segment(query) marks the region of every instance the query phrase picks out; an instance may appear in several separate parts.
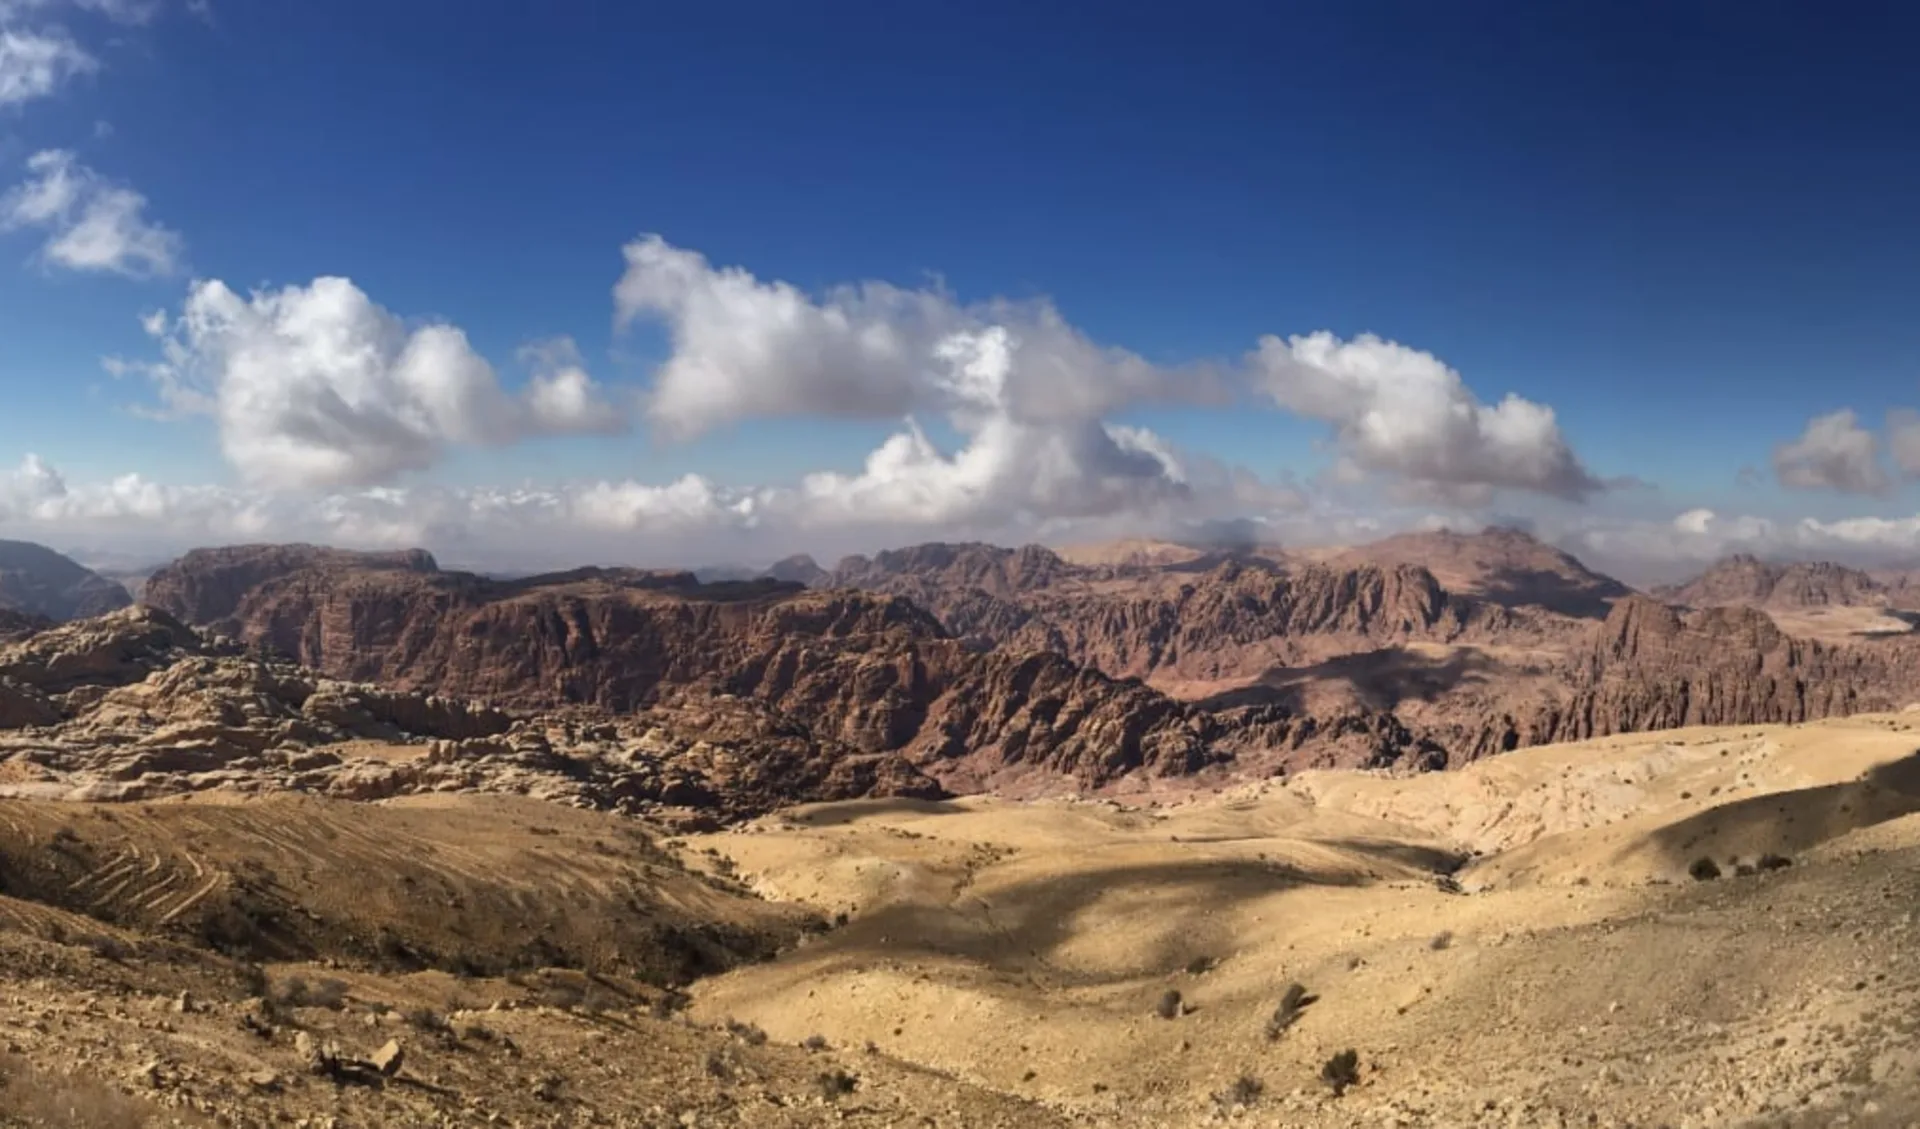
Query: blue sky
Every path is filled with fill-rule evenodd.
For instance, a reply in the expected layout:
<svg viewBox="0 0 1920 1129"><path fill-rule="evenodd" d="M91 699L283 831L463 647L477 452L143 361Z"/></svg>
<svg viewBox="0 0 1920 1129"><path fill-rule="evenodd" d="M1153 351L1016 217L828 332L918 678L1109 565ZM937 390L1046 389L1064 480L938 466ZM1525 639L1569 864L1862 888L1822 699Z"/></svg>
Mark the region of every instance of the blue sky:
<svg viewBox="0 0 1920 1129"><path fill-rule="evenodd" d="M1920 97L1903 48L1920 26L1896 5L1357 3L1341 5L884 3L673 5L336 0L325 5L117 0L0 0L0 23L13 34L61 38L93 61L39 95L0 105L0 186L29 180L28 158L51 149L145 200L144 221L178 235L177 260L151 278L61 265L43 251L58 228L15 223L0 247L0 467L34 453L73 489L133 471L150 483L306 498L342 491L674 481L691 472L725 495L830 470L853 476L902 420L835 401L819 412L755 400L691 437L668 436L645 399L675 347L657 309L615 329L623 246L642 235L817 297L840 283L942 284L959 305L1044 297L1087 339L1159 366L1240 366L1263 334L1374 334L1444 361L1483 406L1511 393L1553 409L1564 445L1596 480L1635 476L1647 485L1568 498L1447 454L1439 480L1341 438L1354 412L1304 411L1258 392L1199 407L1159 392L1105 405L1104 423L1150 429L1187 461L1198 455L1309 496L1294 511L1528 515L1556 527L1667 520L1698 508L1775 520L1908 517L1917 507L1881 425L1886 411L1919 402ZM220 280L238 296L341 276L402 322L458 325L510 396L530 378L521 346L567 336L602 395L635 406L630 429L518 427L390 473L296 481L234 457L224 415L155 420L128 407L155 402L140 375L108 376L100 359L160 360L140 314L181 311L196 280ZM1793 469L1773 462L1817 417L1846 408L1857 417ZM1110 516L1076 492L1065 510L1017 497L1012 509L1120 525L1139 497L1122 491ZM905 398L933 443L950 455L974 434L929 400ZM223 370L207 363L198 376L217 400ZM922 531L904 517L873 537ZM1328 473L1358 450L1358 472Z"/></svg>

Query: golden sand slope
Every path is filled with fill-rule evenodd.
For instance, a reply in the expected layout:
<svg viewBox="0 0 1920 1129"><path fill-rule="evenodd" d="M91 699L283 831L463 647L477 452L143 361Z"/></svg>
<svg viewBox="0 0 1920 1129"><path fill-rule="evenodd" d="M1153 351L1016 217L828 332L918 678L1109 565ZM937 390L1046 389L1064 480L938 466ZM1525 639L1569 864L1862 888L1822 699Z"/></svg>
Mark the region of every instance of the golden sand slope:
<svg viewBox="0 0 1920 1129"><path fill-rule="evenodd" d="M695 1019L749 1019L784 1041L819 1033L1050 1105L1094 1125L1198 1125L1228 1114L1255 1125L1649 1125L1828 1124L1843 1110L1861 1125L1896 1116L1894 1096L1920 1090L1920 961L1912 919L1920 893L1920 739L1901 716L1792 727L1695 730L1527 750L1452 773L1405 779L1321 773L1155 810L1082 802L863 803L805 808L692 844L723 852L761 893L851 915L848 925L768 963L697 985ZM1348 1046L1360 1052L1362 1084L1337 1101L1317 1080L1325 1059ZM1319 998L1276 1040L1264 1030L1283 990L1295 980ZM1261 1087L1245 1108L1213 1098L1245 1074ZM1182 993L1178 1019L1154 1014L1167 990ZM1726 873L1716 882L1687 876L1702 857ZM1474 854L1451 893L1435 878ZM1769 854L1793 866L1745 874Z"/></svg>

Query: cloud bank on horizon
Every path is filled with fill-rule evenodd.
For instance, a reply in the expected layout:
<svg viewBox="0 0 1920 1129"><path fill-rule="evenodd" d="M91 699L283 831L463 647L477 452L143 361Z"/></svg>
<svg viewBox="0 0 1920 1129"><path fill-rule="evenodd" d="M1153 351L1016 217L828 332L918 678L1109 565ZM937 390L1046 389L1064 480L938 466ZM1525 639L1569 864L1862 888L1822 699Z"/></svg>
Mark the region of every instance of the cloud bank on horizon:
<svg viewBox="0 0 1920 1129"><path fill-rule="evenodd" d="M1537 532L1607 564L1703 563L1732 550L1880 559L1920 551L1920 518L1773 521L1694 508L1668 518L1630 520L1597 514L1591 505L1623 481L1598 474L1573 447L1553 406L1504 389L1489 398L1433 352L1367 332L1346 339L1326 329L1266 333L1229 356L1168 365L1090 336L1047 299L965 299L943 288L860 279L813 292L646 233L623 246L610 295L615 330L658 329L667 353L641 382L601 380L571 339L526 342L507 371L480 353L463 327L390 309L350 278L327 275L251 287L190 274L187 236L153 217L148 198L66 147L31 153L0 195L0 230L34 240L33 270L123 277L183 288L173 306L142 317L152 354L104 359L112 375L145 380L151 396L127 408L163 424L212 427L231 481L163 484L134 470L103 482L75 482L35 452L0 473L0 532L56 542L170 552L201 542L302 539L368 547L421 545L468 562L506 567L587 559L665 561L768 560L796 549L832 552L921 539L1072 540L1133 536L1347 542L1423 525L1478 526L1514 499L1533 499ZM890 431L854 465L817 469L785 482L727 486L695 470L655 483L614 476L503 487L450 487L434 475L456 453L580 437L631 436L665 448L760 420L868 420ZM1883 497L1900 477L1920 477L1920 412L1894 411L1880 435L1845 408L1817 417L1773 450L1773 476L1787 489ZM49 99L102 71L100 59L47 16L64 8L134 28L168 8L161 0L0 0L0 111ZM1328 464L1304 481L1271 478L1173 441L1136 419L1167 407L1281 412L1322 428Z"/></svg>
<svg viewBox="0 0 1920 1129"><path fill-rule="evenodd" d="M1045 301L963 303L947 292L868 282L811 295L647 235L629 244L613 296L616 323L657 322L671 346L647 387L606 387L589 376L570 341L539 343L523 351L535 372L516 395L455 325L412 322L383 308L349 279L332 277L243 295L219 279L192 282L180 309L144 318L160 359L113 361L114 372L148 379L155 398L141 409L158 419L211 418L240 486L168 487L131 475L104 486L69 486L58 470L31 456L0 489L0 517L15 523L138 527L205 537L315 535L362 544L431 543L453 537L483 553L489 535L524 546L526 531L594 539L644 533L769 547L811 536L851 543L874 537L1191 534L1237 520L1299 529L1313 507L1302 490L1176 447L1149 428L1112 421L1115 412L1156 403L1228 404L1257 395L1331 427L1347 480L1381 481L1424 497L1486 503L1501 489L1578 500L1603 488L1573 454L1550 409L1514 395L1487 406L1452 369L1428 353L1370 336L1343 343L1324 333L1262 341L1243 363L1166 367L1092 340ZM455 448L511 445L534 437L616 433L641 420L666 444L755 418L895 420L899 426L852 471L818 470L790 483L725 488L694 472L671 482L597 481L509 491L446 489L417 481ZM959 439L949 450L931 437L926 421L938 421Z"/></svg>
<svg viewBox="0 0 1920 1129"><path fill-rule="evenodd" d="M657 322L671 349L644 387L611 386L592 378L572 341L532 342L519 353L531 376L514 392L456 325L408 319L384 308L349 279L334 277L243 294L216 278L192 282L179 308L143 318L158 359L109 361L115 374L147 379L154 399L136 408L160 420L211 418L238 484L164 485L132 472L103 483L74 483L34 453L0 476L0 525L67 543L151 545L161 552L213 541L301 539L368 547L425 546L467 562L503 567L634 557L641 542L660 560L767 560L795 548L841 552L919 539L1082 540L1138 535L1302 543L1361 540L1416 526L1477 527L1502 495L1527 494L1562 502L1567 516L1536 521L1540 533L1607 563L1705 562L1732 551L1889 555L1920 545L1920 521L1864 519L1786 524L1691 509L1668 522L1603 521L1578 506L1609 487L1572 450L1551 408L1510 393L1489 404L1437 356L1369 334L1345 341L1328 332L1263 337L1239 362L1166 367L1091 340L1045 301L963 303L947 292L868 282L813 295L646 235L628 244L612 296L616 323ZM668 482L603 479L500 488L453 488L422 479L453 450L556 437L619 434L644 424L654 441L669 444L755 418L898 420L898 427L851 471L819 470L790 483L732 488L692 471ZM1108 417L1152 403L1235 404L1253 397L1327 426L1333 466L1315 487L1272 481ZM1775 471L1788 486L1863 491L1884 488L1877 439L1840 411L1776 450ZM1382 503L1372 510L1337 495L1355 483L1379 488ZM943 450L922 420L942 422L959 441ZM1895 456L1920 425L1896 418Z"/></svg>

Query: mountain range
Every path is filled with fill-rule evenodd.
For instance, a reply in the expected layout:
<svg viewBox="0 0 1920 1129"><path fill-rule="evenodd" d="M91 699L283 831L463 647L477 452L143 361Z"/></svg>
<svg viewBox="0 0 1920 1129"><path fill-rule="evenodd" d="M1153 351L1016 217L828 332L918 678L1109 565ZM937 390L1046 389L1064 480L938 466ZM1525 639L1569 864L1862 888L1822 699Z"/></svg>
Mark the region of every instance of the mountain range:
<svg viewBox="0 0 1920 1129"><path fill-rule="evenodd" d="M755 716L742 732L804 734L805 759L897 757L900 768L951 791L1174 788L1319 766L1438 768L1529 745L1684 725L1789 722L1906 705L1920 667L1920 639L1901 621L1836 637L1832 614L1895 615L1912 592L1909 575L1731 557L1686 584L1641 594L1520 531L1494 528L1474 535L1439 530L1341 549L1205 548L1147 543L1066 549L934 543L845 558L830 568L793 556L747 578L702 581L694 572L600 568L504 579L444 569L426 551L358 552L307 545L246 545L193 551L148 575L140 600L205 639L346 681L473 700L520 712L570 710L617 718L723 701ZM47 549L8 543L3 630L17 637L129 605L127 591Z"/></svg>

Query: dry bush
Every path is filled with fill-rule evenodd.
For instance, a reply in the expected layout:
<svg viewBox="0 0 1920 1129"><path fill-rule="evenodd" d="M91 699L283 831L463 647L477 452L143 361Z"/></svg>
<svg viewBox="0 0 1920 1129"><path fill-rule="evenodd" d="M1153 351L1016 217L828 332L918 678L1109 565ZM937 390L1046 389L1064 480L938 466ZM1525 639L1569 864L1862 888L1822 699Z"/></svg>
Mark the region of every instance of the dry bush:
<svg viewBox="0 0 1920 1129"><path fill-rule="evenodd" d="M1301 984L1295 982L1289 984L1275 1010L1266 1024L1265 1031L1268 1040L1277 1040L1298 1018L1302 1009L1313 1000Z"/></svg>
<svg viewBox="0 0 1920 1129"><path fill-rule="evenodd" d="M110 934L101 933L88 935L79 942L95 957L117 963L123 963L135 955L134 950L122 940Z"/></svg>
<svg viewBox="0 0 1920 1129"><path fill-rule="evenodd" d="M345 1006L347 995L347 984L337 978L321 978L311 982L300 976L290 976L274 986L268 998L276 1005L292 1008L309 1007L337 1010Z"/></svg>
<svg viewBox="0 0 1920 1129"><path fill-rule="evenodd" d="M309 996L310 1006L334 1010L344 1008L348 993L346 982L335 978L321 978L310 983L309 988Z"/></svg>
<svg viewBox="0 0 1920 1129"><path fill-rule="evenodd" d="M246 963L239 966L236 974L242 998L269 998L271 989L269 977L263 968L256 963Z"/></svg>
<svg viewBox="0 0 1920 1129"><path fill-rule="evenodd" d="M1711 857L1702 856L1693 860L1688 869L1689 876L1698 881L1708 881L1720 878L1722 874L1720 867Z"/></svg>
<svg viewBox="0 0 1920 1129"><path fill-rule="evenodd" d="M1429 942L1429 948L1434 951L1440 951L1448 949L1454 940L1452 932L1443 930L1432 937Z"/></svg>
<svg viewBox="0 0 1920 1129"><path fill-rule="evenodd" d="M757 1046L767 1043L767 1035L761 1028L754 1024L742 1022L729 1018L726 1022L726 1028L730 1035L749 1045Z"/></svg>
<svg viewBox="0 0 1920 1129"><path fill-rule="evenodd" d="M1249 1073L1243 1073L1226 1089L1212 1095L1214 1103L1220 1108L1223 1113L1237 1108L1244 1109L1253 1106L1264 1092L1264 1085L1261 1080Z"/></svg>
<svg viewBox="0 0 1920 1129"><path fill-rule="evenodd" d="M1183 1003L1181 993L1175 989L1168 989L1161 995L1155 1006L1154 1013L1160 1018L1168 1020L1179 1018L1183 1013Z"/></svg>
<svg viewBox="0 0 1920 1129"><path fill-rule="evenodd" d="M1355 1049L1347 1049L1332 1055L1323 1066L1320 1075L1321 1080L1332 1089L1334 1096L1339 1097L1350 1087L1357 1084L1360 1080L1358 1055Z"/></svg>
<svg viewBox="0 0 1920 1129"><path fill-rule="evenodd" d="M818 1074L817 1081L822 1096L829 1102L854 1092L858 1084L858 1079L843 1069L836 1069Z"/></svg>
<svg viewBox="0 0 1920 1129"><path fill-rule="evenodd" d="M622 995L598 983L590 981L583 990L580 1005L582 1010L595 1015L623 1009L629 1006L629 1001Z"/></svg>

